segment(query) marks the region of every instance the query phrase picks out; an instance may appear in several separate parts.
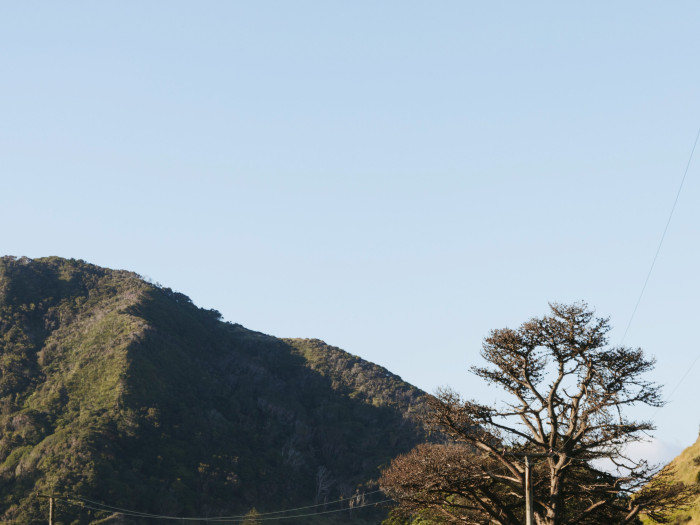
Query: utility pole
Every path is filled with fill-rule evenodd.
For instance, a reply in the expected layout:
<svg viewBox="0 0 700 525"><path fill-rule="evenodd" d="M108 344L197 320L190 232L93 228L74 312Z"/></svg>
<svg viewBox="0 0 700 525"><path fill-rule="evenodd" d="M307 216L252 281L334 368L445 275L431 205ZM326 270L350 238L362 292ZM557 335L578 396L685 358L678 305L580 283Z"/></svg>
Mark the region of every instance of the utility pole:
<svg viewBox="0 0 700 525"><path fill-rule="evenodd" d="M531 470L530 458L541 458L553 456L553 453L538 453L516 452L508 452L504 450L503 453L516 457L524 457L524 479L525 505L526 525L535 525L534 514L534 495Z"/></svg>
<svg viewBox="0 0 700 525"><path fill-rule="evenodd" d="M49 515L48 524L50 525L54 525L54 512L55 500L54 496L51 496L40 494L36 496L40 497L38 498L44 498L49 500Z"/></svg>
<svg viewBox="0 0 700 525"><path fill-rule="evenodd" d="M531 474L529 456L525 455L524 461L525 465L525 489L526 511L526 525L534 525L534 515L533 496L533 492Z"/></svg>

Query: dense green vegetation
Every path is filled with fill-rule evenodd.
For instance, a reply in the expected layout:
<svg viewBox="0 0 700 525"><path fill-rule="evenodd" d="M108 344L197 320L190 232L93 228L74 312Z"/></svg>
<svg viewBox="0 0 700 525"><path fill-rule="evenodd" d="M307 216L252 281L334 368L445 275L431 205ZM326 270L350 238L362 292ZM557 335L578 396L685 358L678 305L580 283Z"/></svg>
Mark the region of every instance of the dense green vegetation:
<svg viewBox="0 0 700 525"><path fill-rule="evenodd" d="M337 500L367 489L392 457L411 448L422 436L415 415L422 405L423 394L386 370L316 340L282 340L221 321L219 312L197 308L185 295L146 282L134 273L104 269L79 261L53 258L37 259L0 258L0 522L17 523L46 522L47 502L39 494L69 495L151 513L184 516L209 516L261 512ZM110 522L149 523L148 519L120 518L59 502L56 524ZM361 523L367 516L359 512L335 516L336 523Z"/></svg>

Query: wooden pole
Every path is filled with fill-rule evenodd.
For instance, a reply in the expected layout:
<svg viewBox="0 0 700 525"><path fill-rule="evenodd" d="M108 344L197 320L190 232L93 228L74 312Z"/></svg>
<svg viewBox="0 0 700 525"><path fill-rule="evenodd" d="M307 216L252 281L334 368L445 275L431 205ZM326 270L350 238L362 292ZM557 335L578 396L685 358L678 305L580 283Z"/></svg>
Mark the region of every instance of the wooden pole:
<svg viewBox="0 0 700 525"><path fill-rule="evenodd" d="M50 496L49 501L49 525L54 525L53 518L54 520L54 498Z"/></svg>
<svg viewBox="0 0 700 525"><path fill-rule="evenodd" d="M534 516L533 495L533 491L529 458L526 454L524 459L525 467L525 489L526 511L526 525L534 525Z"/></svg>
<svg viewBox="0 0 700 525"><path fill-rule="evenodd" d="M534 495L531 472L530 458L538 458L553 457L553 452L543 453L513 452L508 452L504 449L502 454L508 454L514 457L523 457L525 469L524 473L525 483L524 489L525 495L526 525L535 525L534 512Z"/></svg>

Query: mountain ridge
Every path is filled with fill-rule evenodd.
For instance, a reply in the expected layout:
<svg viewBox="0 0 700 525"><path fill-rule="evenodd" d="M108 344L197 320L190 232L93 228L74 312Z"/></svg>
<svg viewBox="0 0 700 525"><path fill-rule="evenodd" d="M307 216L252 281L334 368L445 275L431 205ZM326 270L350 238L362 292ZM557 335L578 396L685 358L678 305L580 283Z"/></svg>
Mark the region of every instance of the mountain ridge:
<svg viewBox="0 0 700 525"><path fill-rule="evenodd" d="M37 259L2 257L0 265L0 521L26 523L45 517L45 503L31 496L38 492L69 494L158 514L199 516L294 506L300 503L333 501L369 487L378 474L377 468L425 437L417 418L426 395L386 369L316 339L281 339L225 322L217 311L198 308L183 294L147 282L131 271L105 269L77 260L52 257ZM67 519L56 523L89 523L110 517L77 507L63 509Z"/></svg>

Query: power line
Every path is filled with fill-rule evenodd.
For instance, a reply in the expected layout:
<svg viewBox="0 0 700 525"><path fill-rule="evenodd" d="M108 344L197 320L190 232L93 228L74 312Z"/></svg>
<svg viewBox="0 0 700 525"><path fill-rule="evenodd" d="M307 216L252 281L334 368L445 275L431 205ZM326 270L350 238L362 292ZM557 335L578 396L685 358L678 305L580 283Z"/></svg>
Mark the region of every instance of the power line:
<svg viewBox="0 0 700 525"><path fill-rule="evenodd" d="M693 158L696 147L700 138L700 128L697 134L684 172L663 232L642 288L620 343L622 345L626 337L641 301L648 283L664 241L672 218L674 213L687 175Z"/></svg>
<svg viewBox="0 0 700 525"><path fill-rule="evenodd" d="M67 496L63 497L55 497L56 500L65 503L70 506L103 512L112 512L123 516L176 521L196 521L226 523L240 523L250 518L260 521L266 521L308 517L343 512L375 506L393 501L389 498L372 503L365 503L344 508L301 514L296 514L285 516L272 516L270 515L297 511L320 506L325 504L315 505L266 513L260 513L254 516L246 515L215 517L186 517L152 514L111 506L74 496ZM382 491L377 490L367 494L375 494ZM343 498L346 501L354 498ZM333 503L336 503L344 500L339 500Z"/></svg>
<svg viewBox="0 0 700 525"><path fill-rule="evenodd" d="M620 345L624 342L645 290L654 267L673 215L694 155L700 136L700 129L699 129L692 148L672 207L661 238L640 294L624 333ZM695 357L689 366L668 395L664 403L669 401L687 377L697 362L700 358L700 351ZM657 414L662 407L658 406L652 414L652 418Z"/></svg>
<svg viewBox="0 0 700 525"><path fill-rule="evenodd" d="M696 149L700 136L700 127L697 133L682 177L672 206L661 237L659 242L650 267L641 290L623 335L620 341L620 345L623 344L637 311L656 263L659 254L664 241L671 221L673 216ZM670 396L675 392L688 375L690 371L700 358L700 352L693 361L671 392ZM562 450L574 436L568 436L560 447ZM590 460L578 458L568 458L568 459L588 462ZM658 411L661 407L657 407L654 416Z"/></svg>
<svg viewBox="0 0 700 525"><path fill-rule="evenodd" d="M109 505L98 502L77 496L67 496L68 498L79 501L102 507L106 510L118 512L124 512L132 514L137 514L144 517L153 517L185 520L189 519L196 520L202 518L186 518L171 516L166 516L141 512ZM277 514L281 514L325 506L332 505L346 501L352 500L359 496L363 497L382 492L380 489L373 491L338 499L331 502L317 504L281 510L262 513L258 513L257 516L269 516ZM210 519L234 519L248 517L244 515L236 515L232 516L224 516L217 518Z"/></svg>
<svg viewBox="0 0 700 525"><path fill-rule="evenodd" d="M641 301L653 270L665 238L674 213L692 161L700 136L700 128L699 128L694 141L686 166L673 203L661 237L651 264L640 293L633 310L623 335L620 341L620 345L623 344ZM672 391L671 395L676 391L700 357L700 352L695 358L685 373L681 378ZM564 443L561 448L567 444L571 439L570 435ZM660 407L657 408L654 414L658 411Z"/></svg>
<svg viewBox="0 0 700 525"><path fill-rule="evenodd" d="M373 503L369 503L346 508L319 512L315 513L301 514L289 516L273 517L268 517L259 519L259 521L264 521L286 519L305 517L311 517L321 515L343 512L350 511L357 509L371 507L386 503L393 501L392 499L385 499Z"/></svg>

